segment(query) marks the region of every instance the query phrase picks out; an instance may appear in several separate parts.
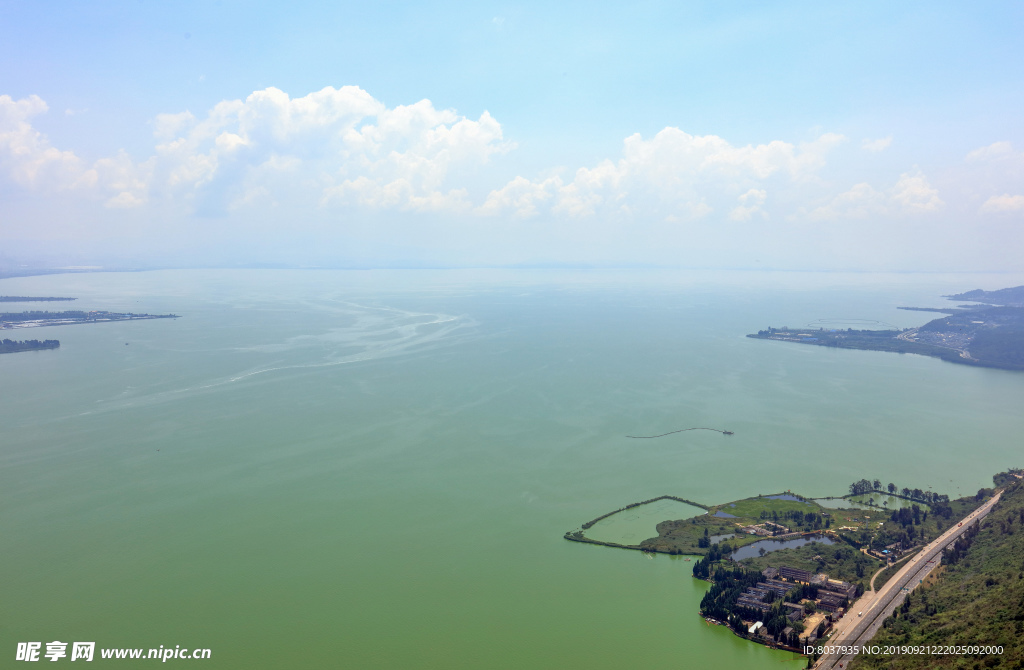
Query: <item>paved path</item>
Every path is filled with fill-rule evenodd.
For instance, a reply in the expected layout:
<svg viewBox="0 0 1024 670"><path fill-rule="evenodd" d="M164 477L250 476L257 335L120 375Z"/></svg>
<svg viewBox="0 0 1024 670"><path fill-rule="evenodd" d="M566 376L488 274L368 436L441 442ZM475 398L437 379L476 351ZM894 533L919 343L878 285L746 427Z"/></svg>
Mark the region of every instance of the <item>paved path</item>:
<svg viewBox="0 0 1024 670"><path fill-rule="evenodd" d="M835 647L852 646L866 644L903 600L940 562L943 549L960 537L973 524L988 514L1001 495L998 491L992 498L957 524L953 526L919 552L877 592L867 592L851 606L841 621L846 626L839 626L827 641L819 642L825 646ZM820 658L815 668L826 670L846 667L856 654L830 653Z"/></svg>
<svg viewBox="0 0 1024 670"><path fill-rule="evenodd" d="M876 571L870 580L869 591L873 593L875 589L874 588L875 580L883 571L887 569L887 566L885 566Z"/></svg>

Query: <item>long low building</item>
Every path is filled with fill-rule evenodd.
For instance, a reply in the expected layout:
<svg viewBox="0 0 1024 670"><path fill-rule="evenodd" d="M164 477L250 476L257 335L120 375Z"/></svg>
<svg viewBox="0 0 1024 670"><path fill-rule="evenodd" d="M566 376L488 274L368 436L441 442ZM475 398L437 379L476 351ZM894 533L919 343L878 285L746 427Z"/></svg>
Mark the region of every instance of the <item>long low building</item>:
<svg viewBox="0 0 1024 670"><path fill-rule="evenodd" d="M819 609L830 612L834 612L841 608L846 600L841 594L830 592L819 593L818 608Z"/></svg>
<svg viewBox="0 0 1024 670"><path fill-rule="evenodd" d="M804 614L805 610L804 606L800 604L788 602L784 602L783 606L791 611L798 611L802 615Z"/></svg>
<svg viewBox="0 0 1024 670"><path fill-rule="evenodd" d="M761 601L760 601L742 596L737 601L737 606L744 607L752 609L756 609L760 611L765 612L770 609L770 605Z"/></svg>
<svg viewBox="0 0 1024 670"><path fill-rule="evenodd" d="M784 593L794 588L794 586L792 583L786 582L776 579L769 578L763 582L759 582L759 585L763 583L768 585L783 590L780 592Z"/></svg>
<svg viewBox="0 0 1024 670"><path fill-rule="evenodd" d="M819 585L819 589L824 589L824 590L841 594L845 597L852 600L856 597L856 585L842 581L829 579Z"/></svg>
<svg viewBox="0 0 1024 670"><path fill-rule="evenodd" d="M789 580L810 583L815 576L814 574L805 570L783 566L778 567L778 575L783 578Z"/></svg>
<svg viewBox="0 0 1024 670"><path fill-rule="evenodd" d="M766 582L758 582L755 588L765 592L772 592L776 598L782 598L789 590L793 588L793 585L777 580L771 580Z"/></svg>

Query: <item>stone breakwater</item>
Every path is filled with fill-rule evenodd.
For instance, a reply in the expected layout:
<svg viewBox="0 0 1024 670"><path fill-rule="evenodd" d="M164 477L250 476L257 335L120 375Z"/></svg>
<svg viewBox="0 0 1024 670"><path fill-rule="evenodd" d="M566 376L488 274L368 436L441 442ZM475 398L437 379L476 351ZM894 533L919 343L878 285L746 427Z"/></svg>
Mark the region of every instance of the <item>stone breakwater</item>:
<svg viewBox="0 0 1024 670"><path fill-rule="evenodd" d="M664 495L630 504L600 516L581 525L580 530L569 531L564 534L564 538L571 541L587 543L610 547L637 550L646 552L657 553L657 549L651 548L597 540L586 537L583 532L602 520L624 511L662 500L671 500L703 509L710 510L709 506L694 501L671 495Z"/></svg>

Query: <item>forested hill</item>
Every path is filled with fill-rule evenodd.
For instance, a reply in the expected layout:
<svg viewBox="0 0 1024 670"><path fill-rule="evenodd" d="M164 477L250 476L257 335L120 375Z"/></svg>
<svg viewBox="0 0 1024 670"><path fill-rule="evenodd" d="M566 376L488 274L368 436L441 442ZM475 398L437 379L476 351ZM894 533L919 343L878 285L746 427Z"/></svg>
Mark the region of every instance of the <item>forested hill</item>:
<svg viewBox="0 0 1024 670"><path fill-rule="evenodd" d="M1003 653L997 656L929 655L907 655L878 657L860 656L851 664L851 668L921 669L930 668L1024 668L1024 483L1015 477L997 475L996 483L1011 481L993 511L982 523L977 533L967 533L968 541L959 540L953 551L948 550L934 580L930 579L911 593L908 607L898 609L896 618L890 618L872 641L873 645L1002 645Z"/></svg>
<svg viewBox="0 0 1024 670"><path fill-rule="evenodd" d="M943 296L951 300L963 300L995 305L1005 305L1021 307L1024 306L1024 286L1020 286L990 291L986 291L977 289L959 294Z"/></svg>

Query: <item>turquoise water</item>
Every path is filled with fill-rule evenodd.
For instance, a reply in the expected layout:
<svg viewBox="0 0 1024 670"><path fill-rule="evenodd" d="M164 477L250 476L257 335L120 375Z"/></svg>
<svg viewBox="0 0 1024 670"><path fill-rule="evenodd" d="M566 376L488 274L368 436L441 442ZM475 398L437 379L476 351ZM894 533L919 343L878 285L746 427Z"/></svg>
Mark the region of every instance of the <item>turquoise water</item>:
<svg viewBox="0 0 1024 670"><path fill-rule="evenodd" d="M897 305L940 306L940 293L1023 284L1021 277L565 272L164 271L145 273L62 275L1 280L0 294L79 295L76 307L184 315L181 319L40 329L18 336L61 339L60 350L1 355L0 540L8 576L1 585L0 646L12 654L16 641L95 640L99 647L209 646L211 668L611 668L631 664L682 667L796 668L803 663L705 625L695 612L706 585L689 577L692 562L564 541L562 533L625 504L668 493L711 504L789 489L810 496L836 495L863 476L956 495L990 485L991 474L1015 463L1020 445L1024 375L958 366L927 358L749 340L742 335L769 326L797 326L823 319L872 319L910 327L930 315L896 310ZM697 430L654 440L625 439L695 426L723 427L735 436Z"/></svg>

